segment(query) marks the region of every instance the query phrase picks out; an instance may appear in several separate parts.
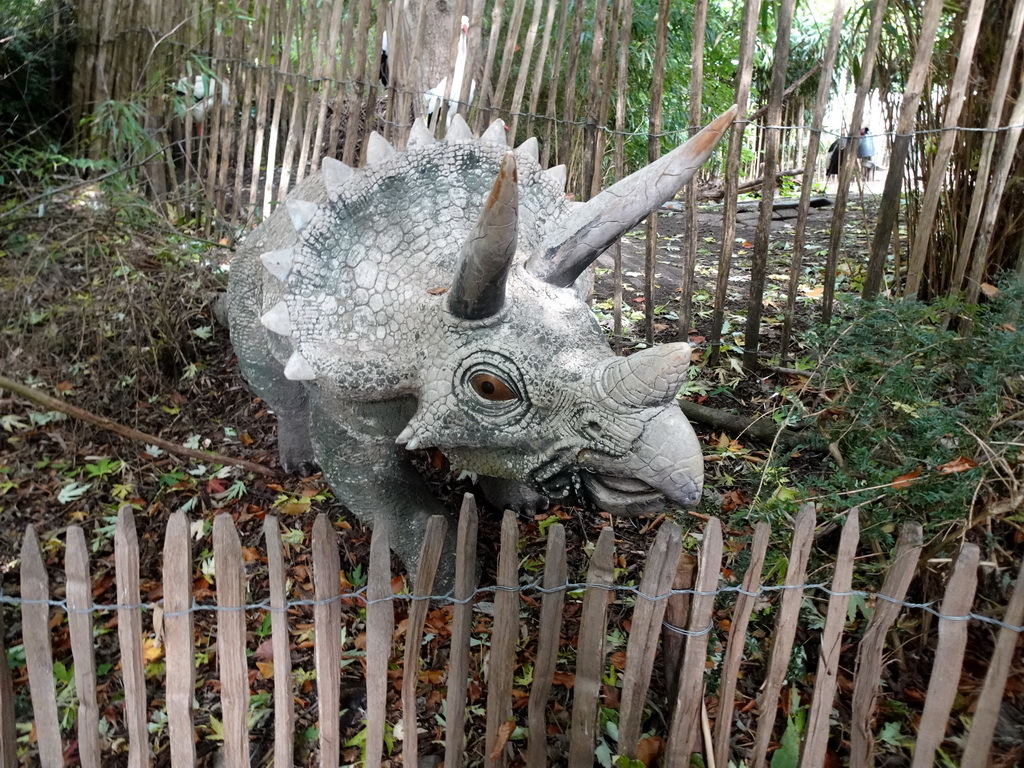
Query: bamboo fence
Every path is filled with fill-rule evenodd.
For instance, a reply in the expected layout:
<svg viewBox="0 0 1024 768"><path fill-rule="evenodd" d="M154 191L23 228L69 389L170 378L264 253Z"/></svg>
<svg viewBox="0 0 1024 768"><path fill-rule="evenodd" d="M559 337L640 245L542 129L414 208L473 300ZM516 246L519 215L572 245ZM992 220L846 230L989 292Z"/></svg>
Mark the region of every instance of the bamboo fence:
<svg viewBox="0 0 1024 768"><path fill-rule="evenodd" d="M543 166L565 165L569 194L582 201L629 171L624 142L635 165L645 139L651 159L711 116L702 100L703 74L700 44L692 52L688 119L666 134L661 95L667 59L673 56L665 3L656 20L648 126L626 123L633 7L622 0L588 0L573 6L551 0L457 0L449 39L430 26L427 0L396 8L371 0L288 0L171 0L163 4L134 0L79 0L72 115L81 120L80 138L92 158L110 157L139 172L154 197L181 220L200 222L206 233L233 239L267 215L327 155L356 166L363 162L369 133L375 129L398 147L404 146L415 117L425 116L423 61L447 61L439 103L430 125L438 137L455 110L480 134L496 117L506 121L510 146L536 135ZM923 289L925 276L943 269L928 260L928 242L950 222L936 219L937 201L951 182L945 168L958 136L983 131L977 188L958 239L958 256L941 282L950 294L964 287L969 302L1000 264L1011 269L997 226L1017 153L1023 110L1002 114L1012 89L1024 1L1016 2L998 74L974 55L973 33L964 35L944 114L919 85L930 70L935 28L946 11L934 0L926 8L903 99L886 99L894 147L864 282L866 299L882 291L892 253L893 293L899 294L904 273L909 296ZM822 119L836 80L837 28L857 5L837 0L823 61L794 79L788 71L789 3L776 4L777 30L770 85L751 106L753 57L762 0L744 0L735 88L741 114L728 143L698 177L708 182L724 164L721 250L709 341L714 362L720 349L733 251L738 192L761 186L762 210L754 243L743 357L748 369L758 365L762 295L775 173L803 178L792 280L801 274L811 182L821 166ZM847 149L837 188L823 283L822 320L831 318L857 144L888 3L872 3L871 24L866 26ZM685 339L692 328L689 300L696 258L694 187L688 190L678 334ZM958 125L964 83L971 78L995 82L987 125ZM649 220L644 302L648 343L653 335L657 212ZM908 214L910 257L903 262L896 218L904 190L914 195ZM454 76L463 14L469 18L465 78ZM957 12L968 30L978 29L986 3L979 0ZM788 353L796 282L788 288L783 361ZM934 156L920 149L941 124L943 145ZM703 41L704 1L694 3L695 39ZM385 25L389 25L387 84L380 78ZM813 102L800 86L814 75L821 81ZM621 337L621 290L616 290L615 331ZM921 178L929 179L924 198L915 203ZM622 285L621 266L615 266L616 285Z"/></svg>
<svg viewBox="0 0 1024 768"><path fill-rule="evenodd" d="M86 537L78 525L68 528L65 545L65 601L49 599L57 574L47 572L33 528L23 538L20 599L12 598L14 638L24 644L34 740L28 758L47 768L78 759L84 767L104 765L113 757L99 736L100 713L116 706L123 718L128 766L196 764L196 648L217 649L221 764L233 768L250 765L250 743L270 737L249 726L250 684L257 662L247 624L270 615L274 690L273 765L294 765L295 731L290 623L312 607L319 734L318 766L339 766L342 657L344 610L365 609L365 765L385 760L385 732L402 719L402 764L416 764L419 749L435 752L444 744L445 764L593 766L600 735L617 754L637 759L643 731L662 739L664 766L687 766L695 753L708 765L766 766L770 744L786 726L778 712L797 630L819 637L818 665L800 748L800 766L826 765L826 748L847 737L849 766L872 766L885 656L903 642L894 628L911 611L929 607L904 602L922 551L920 525L904 525L878 594L853 590L852 574L859 534L856 508L846 515L829 583L808 584L808 563L817 524L812 511L798 516L783 584L766 585L763 569L770 536L767 523L756 526L742 586L723 586L723 530L717 519L707 521L696 563L681 554L681 530L664 522L648 552L639 587L616 584L614 529L604 527L589 559L585 583L567 581L565 532L559 523L549 527L543 576L532 585L519 564L519 529L513 512L503 516L496 585L480 588L476 579L477 514L468 494L458 524L457 578L452 595L433 595L433 579L444 541L444 518L430 521L411 595L394 595L386 527L373 532L366 590L342 594L337 534L324 514L316 519L311 536L312 599L288 602L297 589L288 583L279 521L265 518L265 557L244 552L230 515L214 518L212 536L215 606L192 592L199 578L189 522L183 511L172 514L166 529L161 603L145 603L139 592L139 549L132 509L121 507L115 534L117 605L95 606ZM979 548L966 543L953 564L940 608L932 674L916 734L914 766L931 766L939 748L952 756L963 739L945 740L968 637L977 580ZM986 762L1024 613L1024 585L1019 577L1006 611L963 752L966 766ZM426 613L431 602L451 605L451 634L446 667L446 732L443 740L420 738L417 724L426 727L417 699L438 685L419 676ZM79 702L74 734L62 730L55 688L51 632L65 610ZM580 618L570 718L554 719L548 702L559 659L562 618L569 605ZM756 703L737 694L737 680L758 674L748 654L752 611L777 596L773 631L756 642L772 648ZM19 766L13 724L17 712L10 672L0 656L0 766ZM115 612L119 655L116 673L96 671L94 625L102 611ZM482 730L466 717L470 668L480 660L485 647L486 723ZM616 680L609 682L609 609L625 615L630 634ZM825 591L829 604L820 630L801 626L800 610L809 589ZM246 603L252 561L266 564L270 599L257 604ZM859 639L847 631L849 599L858 594L874 607ZM161 642L166 666L163 685L144 677L144 656ZM168 728L157 755L147 724L156 705L164 707ZM216 639L197 637L194 621L197 610L216 610ZM598 730L600 707L618 707L618 733ZM396 645L396 602L409 600L403 646ZM843 670L846 689L838 693L841 652L856 647L856 667ZM651 682L660 657L660 674L669 684L668 701L657 699ZM400 701L389 704L390 675L401 666ZM540 634L528 657L519 640L535 626ZM642 718L649 704L668 712L664 721ZM513 708L514 693L528 687L528 708ZM523 664L533 664L532 681L515 678ZM717 697L705 689L712 676L721 682ZM608 686L618 689L617 704L608 703ZM838 707L837 696L850 697L852 707ZM669 659L668 639L682 640ZM521 725L525 739L509 736Z"/></svg>

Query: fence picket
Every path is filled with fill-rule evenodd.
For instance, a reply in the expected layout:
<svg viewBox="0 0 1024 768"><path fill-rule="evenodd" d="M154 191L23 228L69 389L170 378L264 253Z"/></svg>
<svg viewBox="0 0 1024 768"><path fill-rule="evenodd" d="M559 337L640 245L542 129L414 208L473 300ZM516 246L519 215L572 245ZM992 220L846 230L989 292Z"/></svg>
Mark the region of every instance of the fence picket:
<svg viewBox="0 0 1024 768"><path fill-rule="evenodd" d="M263 532L267 550L269 598L271 617L271 637L274 671L274 765L293 766L293 736L294 732L293 687L286 596L286 572L284 564L283 545L276 516L268 515L264 521Z"/></svg>
<svg viewBox="0 0 1024 768"><path fill-rule="evenodd" d="M690 612L690 608L697 566L697 559L689 552L682 552L679 558L672 584L673 594L668 598L666 610L663 619L666 624L676 627L686 626ZM684 644L684 636L668 627L664 627L662 633L662 666L665 671L667 686L667 697L670 702L675 699L678 680L677 672L680 667Z"/></svg>
<svg viewBox="0 0 1024 768"><path fill-rule="evenodd" d="M376 523L371 540L367 586L366 631L366 686L367 698L366 721L366 766L380 765L383 749L387 702L387 671L391 648L394 622L394 607L392 598L390 560L389 533L387 522L382 519Z"/></svg>
<svg viewBox="0 0 1024 768"><path fill-rule="evenodd" d="M977 545L969 543L963 546L954 566L940 609L942 616L938 623L938 641L935 652L932 673L919 726L912 768L928 768L934 764L934 756L944 737L949 714L957 690L967 639L967 621L958 617L965 617L970 611L977 583L977 572L981 553ZM950 675L949 670L958 671Z"/></svg>
<svg viewBox="0 0 1024 768"><path fill-rule="evenodd" d="M516 644L519 635L518 550L519 533L515 513L507 509L503 517L497 579L497 590L495 594L490 656L487 667L488 686L484 764L488 768L506 765L506 751L498 739L501 728L512 718L511 699Z"/></svg>
<svg viewBox="0 0 1024 768"><path fill-rule="evenodd" d="M26 529L21 552L21 596L26 601L22 608L22 630L30 692L33 710L40 765L44 768L64 766L52 665L52 651L49 626L49 584L34 527L29 525Z"/></svg>
<svg viewBox="0 0 1024 768"><path fill-rule="evenodd" d="M987 763L1006 684L1010 672L1019 634L1007 627L1001 627L981 693L976 706L974 719L965 745L961 768L983 768ZM1002 620L1009 625L1020 626L1024 620L1024 563L1022 563L1010 600Z"/></svg>
<svg viewBox="0 0 1024 768"><path fill-rule="evenodd" d="M4 639L6 635L3 608L0 604L0 768L16 768L20 765L17 756L14 698L13 693L13 681L10 669L8 665Z"/></svg>
<svg viewBox="0 0 1024 768"><path fill-rule="evenodd" d="M749 763L754 768L763 768L768 745L773 731L778 700L788 667L799 617L799 610L803 595L803 586L815 528L815 512L809 508L799 514L796 521L785 583L774 631L772 651L765 681L758 699L758 709L759 717L754 750Z"/></svg>
<svg viewBox="0 0 1024 768"><path fill-rule="evenodd" d="M431 594L447 530L447 520L442 516L436 515L429 518L419 554L418 565L408 616L405 644L402 687L403 732L404 736L402 755L403 763L412 766L417 765L418 737L416 702L416 688L419 676L420 651L423 637L423 629L430 603L428 598Z"/></svg>
<svg viewBox="0 0 1024 768"><path fill-rule="evenodd" d="M607 631L607 612L613 576L614 532L610 525L602 530L590 560L580 626L570 737L569 768L587 768L593 765L601 681L605 663L605 639Z"/></svg>
<svg viewBox="0 0 1024 768"><path fill-rule="evenodd" d="M545 592L542 599L539 621L539 632L533 679L528 706L528 746L526 758L527 768L542 768L548 765L546 717L549 695L552 688L561 631L565 592L562 588L567 582L567 570L564 526L554 523L548 530L543 585Z"/></svg>
<svg viewBox="0 0 1024 768"><path fill-rule="evenodd" d="M312 531L312 555L314 591L316 603L314 607L314 650L320 723L319 739L321 765L334 766L340 763L341 736L339 718L334 714L340 711L341 612L338 597L340 593L340 562L336 534L325 513L316 516Z"/></svg>
<svg viewBox="0 0 1024 768"><path fill-rule="evenodd" d="M114 545L118 606L118 639L120 646L122 674L124 684L126 729L128 736L128 768L139 768L152 764L148 736L148 721L143 656L143 636L139 581L139 550L133 510L127 503L119 509L115 531Z"/></svg>
<svg viewBox="0 0 1024 768"><path fill-rule="evenodd" d="M923 528L917 523L907 523L902 528L896 547L893 561L888 570L879 595L885 598L878 599L858 649L852 709L850 764L854 768L865 768L873 764L873 738L871 727L883 663L883 650L887 634L899 615L900 608L914 575L922 547Z"/></svg>
<svg viewBox="0 0 1024 768"><path fill-rule="evenodd" d="M476 550L478 523L475 499L471 493L465 493L461 507L457 543L457 557L451 637L451 650L449 663L445 752L445 765L449 768L461 768L464 758L466 691L469 669L470 637L472 622L472 606L470 601L476 586Z"/></svg>
<svg viewBox="0 0 1024 768"><path fill-rule="evenodd" d="M716 518L710 518L705 526L700 554L696 583L683 658L679 669L672 723L669 732L665 761L666 768L682 768L689 765L694 743L694 736L703 702L703 683L709 633L712 625L712 614L723 552L722 523Z"/></svg>
<svg viewBox="0 0 1024 768"><path fill-rule="evenodd" d="M68 528L66 539L65 564L69 627L75 671L75 687L79 702L77 720L78 753L82 768L99 768L101 759L98 724L99 712L96 696L97 682L93 635L92 602L92 583L88 558L89 554L84 532L80 526L74 525Z"/></svg>
<svg viewBox="0 0 1024 768"><path fill-rule="evenodd" d="M635 758L640 735L641 719L649 688L661 626L681 552L681 530L676 524L663 523L649 552L645 572L640 584L638 597L633 611L626 653L626 665L623 677L619 723L618 752L630 758Z"/></svg>
<svg viewBox="0 0 1024 768"><path fill-rule="evenodd" d="M770 538L770 526L762 521L756 525L751 547L751 556L734 609L728 636L728 646L722 668L722 685L719 695L718 708L714 736L714 754L717 765L727 766L729 757L729 739L732 729L733 714L735 707L735 693L741 665L749 620L762 584L762 571Z"/></svg>
<svg viewBox="0 0 1024 768"><path fill-rule="evenodd" d="M807 768L824 765L829 731L829 719L832 711L837 685L837 674L843 631L846 620L852 581L852 574L859 537L859 512L855 507L849 510L838 548L832 586L832 591L822 636L815 685L807 722L807 730L800 765Z"/></svg>
<svg viewBox="0 0 1024 768"><path fill-rule="evenodd" d="M196 757L192 702L195 694L194 621L192 610L192 554L189 521L184 512L178 511L170 516L165 534L163 555L164 611L163 625L166 661L166 694L171 764L175 766L191 766L195 764Z"/></svg>
<svg viewBox="0 0 1024 768"><path fill-rule="evenodd" d="M246 629L244 564L239 538L230 514L220 514L214 518L213 533L213 546L217 610L217 653L221 691L224 756L226 768L241 768L249 766L248 721L249 697L248 670L245 652Z"/></svg>

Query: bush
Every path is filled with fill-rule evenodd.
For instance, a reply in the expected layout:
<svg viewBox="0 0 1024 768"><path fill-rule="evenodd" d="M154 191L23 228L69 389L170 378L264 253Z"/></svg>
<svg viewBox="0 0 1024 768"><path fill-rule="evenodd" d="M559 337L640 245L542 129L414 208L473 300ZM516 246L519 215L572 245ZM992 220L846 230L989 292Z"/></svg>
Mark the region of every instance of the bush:
<svg viewBox="0 0 1024 768"><path fill-rule="evenodd" d="M954 536L986 506L1019 494L1024 474L1024 332L1024 283L1007 283L985 306L969 308L953 303L863 303L852 308L855 319L837 322L810 335L809 341L819 362L808 384L792 398L803 419L812 418L830 446L832 466L810 483L806 496L827 496L835 512L861 503L864 530L886 539L898 523L912 519L924 523L927 535ZM947 318L972 316L975 334L967 337L946 329Z"/></svg>

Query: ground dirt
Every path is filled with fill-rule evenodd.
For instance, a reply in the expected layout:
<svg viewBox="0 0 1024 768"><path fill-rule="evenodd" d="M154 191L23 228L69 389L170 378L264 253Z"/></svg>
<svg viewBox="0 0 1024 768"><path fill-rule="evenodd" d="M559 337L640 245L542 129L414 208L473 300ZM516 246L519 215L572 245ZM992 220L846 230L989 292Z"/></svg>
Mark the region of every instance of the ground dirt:
<svg viewBox="0 0 1024 768"><path fill-rule="evenodd" d="M124 211L55 206L38 218L17 223L20 259L0 258L0 319L3 373L115 421L164 438L277 467L273 417L240 379L226 331L213 320L213 301L220 279L204 267L182 269L180 259L189 252L188 238L149 228L144 235L125 221ZM41 541L55 599L62 598L63 537L69 525L82 525L93 551L94 600L114 604L111 519L120 504L132 504L140 538L143 600L160 599L162 535L169 513L182 508L207 525L193 545L197 563L208 556L210 519L216 514L232 514L247 552L262 552L262 519L273 513L300 541L288 566L296 597L309 597L308 536L316 513L326 512L339 533L342 567L351 585L358 586L367 564L369 531L346 513L318 476L264 478L183 459L48 411L0 389L0 575L4 595L18 597L19 550L27 525L33 525ZM621 580L638 579L657 520L611 520L605 515L567 507L552 510L567 527L570 571L577 575L602 526L615 524ZM672 314L678 296L681 217L670 213L660 217L655 298L659 339L675 338ZM720 208L701 207L694 327L689 335L700 347L709 334L721 225ZM796 320L798 332L815 321L832 207L812 210ZM779 217L773 224L764 330L766 348L777 347L778 315L785 303L794 219ZM843 288L856 287L878 198L851 199L842 265ZM742 331L756 212L740 214L727 313L733 331ZM211 613L197 613L197 650L207 659L199 671L200 726L212 727L210 716L220 715ZM628 335L643 338L643 234L633 234L623 248ZM480 547L484 583L493 583L500 512L482 509ZM718 399L751 416L766 408L764 385L747 378ZM469 485L450 476L440 454L425 455L435 490L455 509ZM310 609L292 611L295 669L311 670ZM351 697L359 699L361 626L358 609L346 613ZM436 630L423 650L425 670L445 668L443 607L428 618ZM116 674L101 690L101 707L114 737L123 732ZM520 520L524 564L543 553L542 517ZM297 691L299 734L318 723L315 687L307 681ZM436 689L425 697L422 752L434 753L440 695ZM100 612L99 663L116 663L115 615ZM252 602L266 598L265 562L255 554L248 571ZM53 632L55 658L69 658L67 623L56 621ZM265 759L271 741L268 719L252 744L254 765ZM4 604L8 647L18 642L19 618L14 606ZM552 708L568 712L571 683L555 687ZM611 273L601 270L596 293L599 305L611 295ZM738 551L750 529L726 528L730 551ZM578 634L578 618L570 612L563 635L570 646ZM20 706L25 706L25 667L14 667ZM622 629L628 611L616 603L611 612L612 626ZM272 684L254 669L253 691L268 692ZM901 694L913 709L920 688L908 683ZM195 585L201 598L210 596L210 586L197 570ZM259 639L264 616L249 615L249 629ZM724 437L697 425L702 440L713 444ZM479 667L469 703L481 706ZM605 687L605 705L616 709L617 689ZM312 760L316 740L303 740L304 759ZM699 537L701 516L690 517L691 535ZM708 486L715 490L716 467L708 464ZM742 684L740 693L752 701L757 688ZM481 614L477 628L486 635L489 619ZM346 760L358 759L358 748L346 748ZM204 739L200 752L210 752L216 744ZM715 491L729 503L730 487ZM656 690L665 690L660 670Z"/></svg>

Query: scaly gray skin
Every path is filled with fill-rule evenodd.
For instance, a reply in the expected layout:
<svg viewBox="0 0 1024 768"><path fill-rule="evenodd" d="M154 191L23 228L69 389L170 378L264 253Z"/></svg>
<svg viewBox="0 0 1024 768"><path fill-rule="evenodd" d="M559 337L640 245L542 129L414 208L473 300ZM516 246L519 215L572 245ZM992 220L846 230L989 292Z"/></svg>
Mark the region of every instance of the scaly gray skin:
<svg viewBox="0 0 1024 768"><path fill-rule="evenodd" d="M576 492L606 511L622 515L648 514L670 505L693 507L701 499L703 454L692 429L673 400L687 373L691 347L686 343L663 345L623 358L614 356L582 295L590 264L606 247L689 181L734 118L732 109L683 146L582 205L565 201L563 168L540 170L534 139L510 153L499 120L478 141L457 117L444 142L436 143L418 121L406 150L397 153L376 133L370 137L367 167L357 171L331 159L245 241L231 268L228 308L232 339L245 379L278 415L281 464L289 470L320 466L340 500L369 525L387 523L394 550L413 571L427 518L449 512L431 495L409 461L409 451L435 447L457 468L477 473L489 498L498 506L529 510ZM440 576L447 583L454 569L447 557Z"/></svg>

